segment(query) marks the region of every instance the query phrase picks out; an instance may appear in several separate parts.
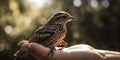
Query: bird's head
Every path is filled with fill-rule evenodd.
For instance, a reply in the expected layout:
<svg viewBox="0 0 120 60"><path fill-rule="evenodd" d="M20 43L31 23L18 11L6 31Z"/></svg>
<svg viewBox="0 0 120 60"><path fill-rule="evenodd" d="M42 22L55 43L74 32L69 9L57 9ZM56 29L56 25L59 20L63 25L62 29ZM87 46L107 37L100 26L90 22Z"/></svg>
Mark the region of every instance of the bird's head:
<svg viewBox="0 0 120 60"><path fill-rule="evenodd" d="M57 12L52 15L49 20L49 23L56 24L66 24L67 22L73 20L71 19L76 19L68 13L64 11L59 11L61 12Z"/></svg>

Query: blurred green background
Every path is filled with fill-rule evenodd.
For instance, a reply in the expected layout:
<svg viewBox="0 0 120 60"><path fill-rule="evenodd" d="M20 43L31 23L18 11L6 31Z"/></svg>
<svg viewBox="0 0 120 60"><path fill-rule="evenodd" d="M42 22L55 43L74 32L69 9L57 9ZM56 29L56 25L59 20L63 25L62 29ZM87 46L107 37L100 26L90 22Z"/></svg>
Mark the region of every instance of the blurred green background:
<svg viewBox="0 0 120 60"><path fill-rule="evenodd" d="M18 42L22 40L27 39L34 33L35 29L45 24L50 16L55 12L57 11L61 11L61 10L69 12L71 15L75 16L78 20L70 22L67 25L68 31L65 41L67 41L69 46L76 44L88 44L98 49L105 49L109 50L120 51L120 0L0 0L0 60L13 60L13 53L20 48L17 45ZM26 59L29 60L33 60L31 59ZM25 60L24 58L23 60Z"/></svg>

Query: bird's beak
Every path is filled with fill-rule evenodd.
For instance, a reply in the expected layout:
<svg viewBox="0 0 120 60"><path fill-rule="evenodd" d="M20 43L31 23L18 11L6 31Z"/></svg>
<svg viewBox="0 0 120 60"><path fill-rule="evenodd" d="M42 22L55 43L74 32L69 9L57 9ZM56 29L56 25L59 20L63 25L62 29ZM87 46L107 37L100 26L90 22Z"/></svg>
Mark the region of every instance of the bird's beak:
<svg viewBox="0 0 120 60"><path fill-rule="evenodd" d="M71 16L72 17L68 17L68 21L72 21L70 20L77 19L75 17Z"/></svg>

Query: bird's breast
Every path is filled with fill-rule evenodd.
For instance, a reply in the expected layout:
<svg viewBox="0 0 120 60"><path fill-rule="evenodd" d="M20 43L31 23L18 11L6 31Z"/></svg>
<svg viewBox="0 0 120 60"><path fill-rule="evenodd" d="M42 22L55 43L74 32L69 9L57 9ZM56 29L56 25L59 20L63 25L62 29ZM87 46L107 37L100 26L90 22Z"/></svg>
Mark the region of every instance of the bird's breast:
<svg viewBox="0 0 120 60"><path fill-rule="evenodd" d="M51 38L50 36L49 43L48 45L58 46L65 37L67 32L66 27L62 26L57 26L59 27L56 27L54 31L55 33Z"/></svg>
<svg viewBox="0 0 120 60"><path fill-rule="evenodd" d="M56 36L56 40L54 44L52 45L57 46L58 46L65 37L67 32L66 27L61 27L63 28L59 28L59 30L57 34L54 36Z"/></svg>

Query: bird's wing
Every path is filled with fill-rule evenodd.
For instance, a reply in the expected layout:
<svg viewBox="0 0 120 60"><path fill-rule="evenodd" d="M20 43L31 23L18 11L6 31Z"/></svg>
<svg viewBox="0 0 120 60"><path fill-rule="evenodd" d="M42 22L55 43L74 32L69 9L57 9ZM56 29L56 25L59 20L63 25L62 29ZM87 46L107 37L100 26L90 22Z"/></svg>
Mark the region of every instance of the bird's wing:
<svg viewBox="0 0 120 60"><path fill-rule="evenodd" d="M54 32L56 31L52 31L55 30L55 29L47 27L42 27L44 28L40 28L36 30L34 35L28 40L31 42L37 42L37 43L47 40L56 33ZM51 25L50 27L52 27Z"/></svg>

